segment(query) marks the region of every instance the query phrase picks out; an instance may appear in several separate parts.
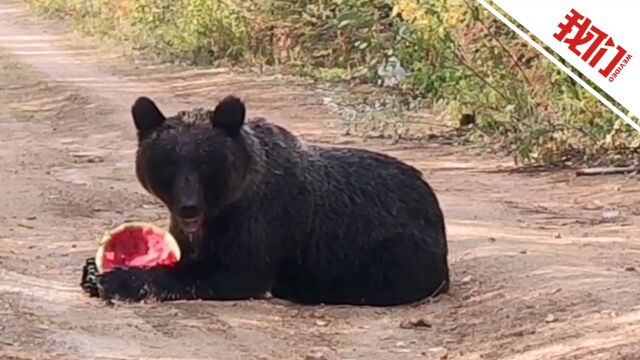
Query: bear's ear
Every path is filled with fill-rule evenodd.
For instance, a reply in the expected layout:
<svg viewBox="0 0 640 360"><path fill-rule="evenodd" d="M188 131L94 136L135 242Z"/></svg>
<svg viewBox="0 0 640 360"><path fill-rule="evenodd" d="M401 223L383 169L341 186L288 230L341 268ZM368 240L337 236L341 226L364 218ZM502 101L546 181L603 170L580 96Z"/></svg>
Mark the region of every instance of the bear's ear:
<svg viewBox="0 0 640 360"><path fill-rule="evenodd" d="M240 131L245 119L246 111L244 103L237 97L233 96L228 96L221 100L214 110L210 120L213 126L223 129L230 136L236 136Z"/></svg>
<svg viewBox="0 0 640 360"><path fill-rule="evenodd" d="M131 109L132 116L137 130L142 135L148 134L155 129L163 124L166 118L154 102L145 96L137 98Z"/></svg>

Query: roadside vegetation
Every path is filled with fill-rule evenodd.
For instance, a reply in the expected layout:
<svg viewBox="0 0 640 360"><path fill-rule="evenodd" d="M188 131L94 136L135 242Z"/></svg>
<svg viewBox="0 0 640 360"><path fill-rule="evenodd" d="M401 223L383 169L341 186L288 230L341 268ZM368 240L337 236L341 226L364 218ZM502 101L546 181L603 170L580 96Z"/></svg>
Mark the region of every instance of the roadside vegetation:
<svg viewBox="0 0 640 360"><path fill-rule="evenodd" d="M339 100L336 107L349 114L350 133L362 136L390 136L398 139L434 136L433 123L439 130L436 135L485 145L512 155L520 164L619 163L632 161L640 144L640 136L628 125L475 2L468 0L247 0L24 0L42 15L68 19L87 34L112 39L164 61L175 61L197 65L226 65L275 69L279 72L315 78L322 81L373 85L376 90L365 96Z"/></svg>

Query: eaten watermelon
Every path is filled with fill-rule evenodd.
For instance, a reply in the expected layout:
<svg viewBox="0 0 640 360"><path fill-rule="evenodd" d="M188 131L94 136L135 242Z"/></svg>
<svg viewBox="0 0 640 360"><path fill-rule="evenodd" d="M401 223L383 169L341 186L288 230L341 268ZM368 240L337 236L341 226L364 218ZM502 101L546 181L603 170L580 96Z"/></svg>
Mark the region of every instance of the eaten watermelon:
<svg viewBox="0 0 640 360"><path fill-rule="evenodd" d="M100 273L106 272L117 266L122 266L148 268L158 265L172 265L178 262L181 256L180 249L176 240L169 232L152 224L137 222L123 224L110 231L106 232L99 242L99 247L96 256L96 266Z"/></svg>

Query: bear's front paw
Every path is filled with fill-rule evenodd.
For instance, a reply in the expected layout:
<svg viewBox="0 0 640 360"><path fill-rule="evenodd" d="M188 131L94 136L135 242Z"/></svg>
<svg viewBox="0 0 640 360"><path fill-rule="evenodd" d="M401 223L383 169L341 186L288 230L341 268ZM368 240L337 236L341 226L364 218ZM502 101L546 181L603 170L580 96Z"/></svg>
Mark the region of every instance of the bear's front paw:
<svg viewBox="0 0 640 360"><path fill-rule="evenodd" d="M148 297L148 287L145 282L144 277L144 271L136 268L117 268L108 272L101 274L96 277L98 296L103 299L108 300L116 300L134 302L140 301Z"/></svg>
<svg viewBox="0 0 640 360"><path fill-rule="evenodd" d="M86 259L85 263L82 270L82 275L80 285L83 290L87 294L92 297L99 297L97 279L99 275L96 264L95 263L95 259L92 257Z"/></svg>

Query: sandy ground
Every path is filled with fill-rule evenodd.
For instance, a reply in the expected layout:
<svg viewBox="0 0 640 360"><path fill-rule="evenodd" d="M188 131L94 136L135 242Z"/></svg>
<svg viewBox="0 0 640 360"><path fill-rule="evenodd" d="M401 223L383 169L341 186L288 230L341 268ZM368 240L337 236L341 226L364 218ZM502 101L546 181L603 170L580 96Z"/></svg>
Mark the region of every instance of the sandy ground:
<svg viewBox="0 0 640 360"><path fill-rule="evenodd" d="M396 308L306 307L275 300L228 302L180 302L155 305L118 305L110 308L81 294L78 284L83 259L95 252L95 239L106 229L127 220L155 221L165 225L166 211L137 184L133 173L135 137L128 109L137 95L152 95L168 113L189 106L211 106L230 91L246 98L251 115L264 115L286 126L309 141L360 144L326 125L336 118L322 104L320 90L276 78L260 78L218 70L155 69L131 63L89 43L79 46L60 24L33 19L23 7L11 1L0 1L0 130L0 204L0 359L492 359L510 360L567 359L640 359L640 268L640 205L640 187L635 178L619 176L576 178L569 172L515 174L509 171L509 160L471 153L466 149L434 145L387 145L370 141L363 145L395 155L420 167L441 197L449 231L453 285L451 293L432 302Z"/></svg>

